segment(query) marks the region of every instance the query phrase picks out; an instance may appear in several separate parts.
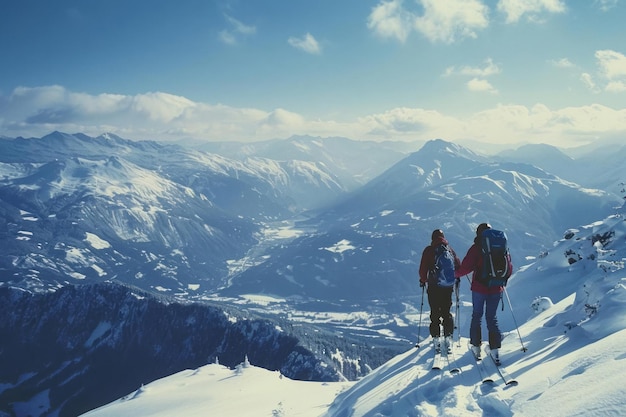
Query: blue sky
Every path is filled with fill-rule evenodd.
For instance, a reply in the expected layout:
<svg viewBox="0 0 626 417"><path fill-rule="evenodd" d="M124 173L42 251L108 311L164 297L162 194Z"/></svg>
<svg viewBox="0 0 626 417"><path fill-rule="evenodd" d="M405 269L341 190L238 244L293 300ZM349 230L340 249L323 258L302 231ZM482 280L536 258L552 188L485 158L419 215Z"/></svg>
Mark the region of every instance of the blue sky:
<svg viewBox="0 0 626 417"><path fill-rule="evenodd" d="M567 148L605 138L626 138L626 0L225 0L221 1L109 0L4 0L0 5L0 136L42 136L54 130L92 134L111 132L129 139L179 140L183 139L256 141L304 134L374 140L424 140L439 138L459 142L474 140L490 143L549 143Z"/></svg>

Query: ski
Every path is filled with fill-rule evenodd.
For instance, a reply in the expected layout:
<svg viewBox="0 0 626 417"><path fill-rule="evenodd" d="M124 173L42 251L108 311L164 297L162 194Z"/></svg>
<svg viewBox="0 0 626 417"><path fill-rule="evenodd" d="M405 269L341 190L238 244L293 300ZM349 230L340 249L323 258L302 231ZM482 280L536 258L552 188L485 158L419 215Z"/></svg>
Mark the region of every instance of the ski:
<svg viewBox="0 0 626 417"><path fill-rule="evenodd" d="M468 346L470 353L476 362L476 367L478 371L483 384L491 384L495 383L494 377L493 373L488 370L485 364L481 358L476 356L472 350L471 351L471 346Z"/></svg>
<svg viewBox="0 0 626 417"><path fill-rule="evenodd" d="M453 358L453 362L451 365L450 360L450 359L448 356L448 362L449 372L454 375L459 374L461 371L461 369L455 365L454 364L455 360Z"/></svg>
<svg viewBox="0 0 626 417"><path fill-rule="evenodd" d="M512 377L510 375L506 369L501 362L496 360L492 355L488 347L486 347L487 354L491 359L498 373L505 384L506 385L517 385L518 381Z"/></svg>
<svg viewBox="0 0 626 417"><path fill-rule="evenodd" d="M443 370L445 367L449 373L455 375L462 371L458 367L451 365L450 356L440 352L436 352L433 358L432 363L431 370Z"/></svg>
<svg viewBox="0 0 626 417"><path fill-rule="evenodd" d="M443 365L443 358L441 352L439 352L435 351L434 357L433 357L431 369L434 370L441 370Z"/></svg>
<svg viewBox="0 0 626 417"><path fill-rule="evenodd" d="M501 365L496 367L498 372L500 375L505 385L518 385L518 381L512 377L510 375L507 371L506 368Z"/></svg>
<svg viewBox="0 0 626 417"><path fill-rule="evenodd" d="M448 345L447 343L446 345L446 349L447 354L446 355L445 354L448 367L450 373L454 375L458 374L462 371L461 370L457 365L456 357L455 357L452 344Z"/></svg>
<svg viewBox="0 0 626 417"><path fill-rule="evenodd" d="M441 340L437 337L433 337L432 342L433 340L433 348L434 356L432 360L432 364L431 369L434 370L441 370L444 365L442 354L442 349Z"/></svg>

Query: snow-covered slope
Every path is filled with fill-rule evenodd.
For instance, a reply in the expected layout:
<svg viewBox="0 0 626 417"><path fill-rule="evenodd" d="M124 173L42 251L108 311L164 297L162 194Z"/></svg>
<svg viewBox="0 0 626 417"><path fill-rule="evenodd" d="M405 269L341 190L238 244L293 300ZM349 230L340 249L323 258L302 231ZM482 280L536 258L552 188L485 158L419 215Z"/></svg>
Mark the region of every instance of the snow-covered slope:
<svg viewBox="0 0 626 417"><path fill-rule="evenodd" d="M213 286L220 283L206 279L226 270L225 261L254 243L258 226L249 220L227 213L204 194L118 157L112 156L104 159L93 160L74 157L33 166L26 175L0 181L0 211L6 227L3 231L1 265L12 273L2 280L28 288L47 288L69 280L76 283L117 279L150 289L162 288L167 291L183 292L206 285ZM204 271L197 268L198 263L204 265Z"/></svg>
<svg viewBox="0 0 626 417"><path fill-rule="evenodd" d="M266 222L287 218L303 210L327 203L344 192L336 177L318 163L298 161L275 161L262 158L252 158L242 162L216 155L153 142L131 142L109 134L93 138L80 134L72 135L56 132L39 139L3 139L0 143L0 266L8 271L1 281L31 289L54 287L71 283L116 279L149 289L185 295L194 291L211 291L223 284L228 272L228 261L242 256L255 245Z"/></svg>
<svg viewBox="0 0 626 417"><path fill-rule="evenodd" d="M214 416L250 417L315 416L328 405L343 388L349 386L349 383L323 383L291 380L277 372L268 371L245 362L233 370L218 364L207 365L193 370L182 371L168 378L140 387L134 392L114 403L85 414L86 417L119 416L147 416L160 417L209 415Z"/></svg>
<svg viewBox="0 0 626 417"><path fill-rule="evenodd" d="M570 231L544 256L516 273L507 289L514 310L507 301L505 311L499 311L505 333L502 358L506 370L519 381L517 385L505 386L499 378L492 384L483 384L467 347L467 334L470 306L470 298L465 281L462 286L460 339L454 348L455 365L462 369L458 375L430 369L429 361L433 353L429 340L422 340L419 349L411 347L358 382L350 383L301 383L285 379L274 373L244 366L229 371L216 364L184 372L144 386L116 402L87 414L91 417L105 417L192 415L205 413L236 416L373 417L437 416L549 416L554 417L622 415L626 402L622 377L626 371L626 357L623 346L626 339L626 224L623 209L620 214ZM517 318L519 329L512 325L508 316Z"/></svg>

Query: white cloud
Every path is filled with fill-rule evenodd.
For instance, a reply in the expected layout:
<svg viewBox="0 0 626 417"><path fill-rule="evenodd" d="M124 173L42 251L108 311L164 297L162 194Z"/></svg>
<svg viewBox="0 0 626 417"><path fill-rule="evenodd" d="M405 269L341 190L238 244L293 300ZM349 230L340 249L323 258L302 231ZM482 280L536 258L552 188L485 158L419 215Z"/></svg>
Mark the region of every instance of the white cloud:
<svg viewBox="0 0 626 417"><path fill-rule="evenodd" d="M424 133L434 129L441 125L453 125L457 123L454 119L445 116L437 111L403 107L390 110L380 114L369 115L358 120L368 131L368 135L379 136L387 138L407 134L415 136L415 134L423 135Z"/></svg>
<svg viewBox="0 0 626 417"><path fill-rule="evenodd" d="M415 28L432 42L452 43L460 39L477 37L476 31L484 29L488 26L488 7L478 0L422 0L421 2L424 9L424 14L415 20Z"/></svg>
<svg viewBox="0 0 626 417"><path fill-rule="evenodd" d="M258 125L255 130L255 135L258 135L262 137L275 138L292 136L294 131L298 134L302 134L306 131L307 123L305 119L300 115L284 109L276 109L266 115L263 119L258 122Z"/></svg>
<svg viewBox="0 0 626 417"><path fill-rule="evenodd" d="M403 0L387 0L379 3L372 11L368 19L368 28L381 37L394 39L405 42L410 33L414 30L420 33L432 42L452 43L465 38L475 38L478 30L488 27L488 8L479 0L418 0L424 12L421 16L405 7Z"/></svg>
<svg viewBox="0 0 626 417"><path fill-rule="evenodd" d="M276 109L267 115L264 119L262 123L271 126L299 125L303 123L304 119L299 114L295 113L282 109Z"/></svg>
<svg viewBox="0 0 626 417"><path fill-rule="evenodd" d="M412 23L414 16L403 7L403 0L391 0L387 1L383 1L372 9L367 25L369 29L373 30L375 34L384 38L394 38L402 42L406 40L412 29Z"/></svg>
<svg viewBox="0 0 626 417"><path fill-rule="evenodd" d="M306 33L302 38L292 37L288 38L288 43L295 48L300 49L308 53L313 54L321 54L321 47L317 41L310 33Z"/></svg>
<svg viewBox="0 0 626 417"><path fill-rule="evenodd" d="M453 66L446 69L443 74L444 77L455 75L465 76L472 77L466 84L468 90L474 92L486 92L497 95L498 91L486 78L500 73L501 71L500 67L494 63L492 59L489 58L485 60L485 67L479 67L465 66L458 68Z"/></svg>
<svg viewBox="0 0 626 417"><path fill-rule="evenodd" d="M553 123L548 124L547 127L556 128L564 132L576 132L577 134L590 133L594 134L611 132L612 131L626 131L626 109L615 110L605 106L597 104L577 107L570 107L558 110L552 112L552 119Z"/></svg>
<svg viewBox="0 0 626 417"><path fill-rule="evenodd" d="M225 29L219 32L219 39L224 43L229 45L233 45L237 43L240 36L252 35L256 33L256 27L254 26L247 25L236 19L225 14L225 18L229 25L231 29Z"/></svg>
<svg viewBox="0 0 626 417"><path fill-rule="evenodd" d="M236 19L232 17L227 15L226 20L230 23L233 28L234 31L238 33L248 35L257 33L256 32L256 27L254 26L247 25Z"/></svg>
<svg viewBox="0 0 626 417"><path fill-rule="evenodd" d="M610 50L600 50L595 52L595 56L601 69L601 74L609 80L613 80L621 78L626 78L626 57L624 54Z"/></svg>
<svg viewBox="0 0 626 417"><path fill-rule="evenodd" d="M562 59L552 60L547 61L552 65L559 68L572 68L576 66L567 58L560 58Z"/></svg>
<svg viewBox="0 0 626 417"><path fill-rule="evenodd" d="M597 88L594 80L592 75L588 73L583 73L580 78L583 83L586 87L592 91L596 91Z"/></svg>
<svg viewBox="0 0 626 417"><path fill-rule="evenodd" d="M373 137L401 140L442 138L461 143L469 139L489 143L507 144L534 143L548 143L557 146L569 147L591 142L604 135L622 134L626 133L626 109L617 110L599 105L576 107L553 110L542 104L538 104L530 108L520 105L500 105L494 108L472 114L465 117L451 117L438 112L421 109L407 108L393 109L381 114L371 115L358 121L368 128L368 134Z"/></svg>
<svg viewBox="0 0 626 417"><path fill-rule="evenodd" d="M159 92L138 95L132 98L129 110L135 113L145 115L149 120L164 123L169 123L180 116L185 112L194 107L195 103L183 97Z"/></svg>
<svg viewBox="0 0 626 417"><path fill-rule="evenodd" d="M610 81L605 88L606 91L611 92L621 93L626 92L626 82L622 81Z"/></svg>
<svg viewBox="0 0 626 417"><path fill-rule="evenodd" d="M0 114L4 114L0 122L0 131L10 136L14 131L18 135L41 136L56 130L71 132L80 132L93 135L109 132L137 139L147 139L170 140L186 136L202 138L213 137L217 139L222 136L246 138L252 136L258 124L267 117L268 113L253 109L241 109L220 105L210 105L194 102L183 97L160 92L141 94L133 96L110 94L92 95L72 92L60 86L50 86L32 88L20 87L15 89L11 95L7 97L0 95Z"/></svg>
<svg viewBox="0 0 626 417"><path fill-rule="evenodd" d="M487 77L498 74L502 71L499 66L495 64L491 58L485 60L485 67L478 67L464 66L458 69L453 66L446 69L443 75L447 76L456 75L454 74L476 77Z"/></svg>
<svg viewBox="0 0 626 417"><path fill-rule="evenodd" d="M477 78L473 78L472 80L468 81L467 86L469 91L480 92L487 92L493 94L497 94L498 91L486 80Z"/></svg>
<svg viewBox="0 0 626 417"><path fill-rule="evenodd" d="M522 17L526 15L527 19L531 21L540 21L540 16L544 13L561 13L565 12L566 8L564 1L560 0L499 0L497 7L498 10L506 15L506 23L514 23L519 21Z"/></svg>
<svg viewBox="0 0 626 417"><path fill-rule="evenodd" d="M598 5L599 8L603 11L607 11L615 7L619 1L620 0L594 0L594 3Z"/></svg>
<svg viewBox="0 0 626 417"><path fill-rule="evenodd" d="M616 110L605 106L597 105L574 107L552 110L540 103L530 108L517 105L501 105L495 108L474 114L464 120L466 129L475 139L487 142L497 142L494 138L499 138L504 143L550 143L559 146L572 146L591 142L603 135L609 135L617 132L626 133L626 109Z"/></svg>
<svg viewBox="0 0 626 417"><path fill-rule="evenodd" d="M596 93L603 91L614 93L622 93L626 92L626 57L624 54L610 50L598 50L595 54L598 66L598 71L595 77L588 73L582 73L581 78L582 82L592 91Z"/></svg>
<svg viewBox="0 0 626 417"><path fill-rule="evenodd" d="M222 42L229 45L233 45L237 43L237 41L234 35L230 32L226 30L223 30L219 32L219 37Z"/></svg>

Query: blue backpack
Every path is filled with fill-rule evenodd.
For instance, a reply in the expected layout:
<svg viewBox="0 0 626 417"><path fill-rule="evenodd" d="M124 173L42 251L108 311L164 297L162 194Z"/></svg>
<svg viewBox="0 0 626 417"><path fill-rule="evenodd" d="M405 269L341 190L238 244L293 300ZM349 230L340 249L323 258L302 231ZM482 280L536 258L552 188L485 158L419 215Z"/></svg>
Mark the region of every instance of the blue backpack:
<svg viewBox="0 0 626 417"><path fill-rule="evenodd" d="M452 287L455 283L455 260L454 255L448 245L441 243L435 249L435 267L433 271L434 280L438 286L445 287Z"/></svg>
<svg viewBox="0 0 626 417"><path fill-rule="evenodd" d="M482 269L478 277L478 281L489 287L496 286L506 286L508 279L512 272L510 268L511 261L506 234L502 231L492 229L488 229L483 231L480 237L480 244L482 255Z"/></svg>

